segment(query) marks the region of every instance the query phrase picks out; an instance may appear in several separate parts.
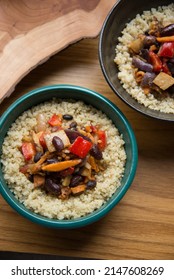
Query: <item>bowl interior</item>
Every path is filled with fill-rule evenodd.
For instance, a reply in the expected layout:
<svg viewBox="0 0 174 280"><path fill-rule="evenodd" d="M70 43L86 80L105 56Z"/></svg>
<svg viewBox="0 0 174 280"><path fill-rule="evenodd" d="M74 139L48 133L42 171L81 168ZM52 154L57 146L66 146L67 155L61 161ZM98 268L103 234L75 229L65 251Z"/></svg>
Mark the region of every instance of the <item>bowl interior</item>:
<svg viewBox="0 0 174 280"><path fill-rule="evenodd" d="M7 186L2 173L2 166L0 166L0 190L2 195L13 208L21 214L34 222L36 222L45 226L61 228L71 228L83 226L98 220L102 217L118 203L129 187L135 175L137 164L137 147L135 137L131 127L126 119L117 107L107 99L101 95L88 89L67 85L59 85L57 86L50 86L37 89L23 96L10 106L0 119L0 132L1 136L0 141L0 155L1 153L3 140L10 126L22 112L37 104L41 103L54 97L65 99L73 99L82 100L86 103L89 103L100 110L102 110L113 122L123 136L125 142L125 146L127 157L127 159L124 176L122 180L121 186L107 203L102 207L93 213L79 219L59 221L60 220L49 219L34 213L26 208L20 203L16 199Z"/></svg>
<svg viewBox="0 0 174 280"><path fill-rule="evenodd" d="M105 77L108 83L114 92L125 102L133 108L142 113L149 116L159 119L165 120L174 121L174 114L168 114L153 110L150 109L142 105L130 96L122 86L118 78L118 68L114 62L115 54L115 48L118 43L118 37L121 36L121 32L124 28L126 23L133 19L138 13L142 14L141 13L146 10L150 10L152 7L156 8L162 5L168 5L173 2L170 0L147 0L142 2L138 0L131 1L129 0L122 0L118 1L108 15L105 21L101 31L99 43L99 58L101 67Z"/></svg>

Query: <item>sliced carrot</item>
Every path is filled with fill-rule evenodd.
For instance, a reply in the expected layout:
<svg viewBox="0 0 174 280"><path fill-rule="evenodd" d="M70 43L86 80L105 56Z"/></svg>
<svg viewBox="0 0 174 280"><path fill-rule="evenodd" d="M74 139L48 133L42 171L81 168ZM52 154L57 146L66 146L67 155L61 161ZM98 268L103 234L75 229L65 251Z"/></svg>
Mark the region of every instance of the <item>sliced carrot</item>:
<svg viewBox="0 0 174 280"><path fill-rule="evenodd" d="M75 187L73 187L72 186L71 191L73 195L79 195L85 191L86 187L86 185L82 184L83 185L79 185Z"/></svg>
<svg viewBox="0 0 174 280"><path fill-rule="evenodd" d="M174 35L171 36L159 37L158 37L155 39L159 42L173 42L174 40Z"/></svg>
<svg viewBox="0 0 174 280"><path fill-rule="evenodd" d="M42 170L45 171L54 172L58 172L66 169L70 167L75 166L80 163L81 163L81 159L76 159L74 160L69 160L55 163L46 165L42 167Z"/></svg>

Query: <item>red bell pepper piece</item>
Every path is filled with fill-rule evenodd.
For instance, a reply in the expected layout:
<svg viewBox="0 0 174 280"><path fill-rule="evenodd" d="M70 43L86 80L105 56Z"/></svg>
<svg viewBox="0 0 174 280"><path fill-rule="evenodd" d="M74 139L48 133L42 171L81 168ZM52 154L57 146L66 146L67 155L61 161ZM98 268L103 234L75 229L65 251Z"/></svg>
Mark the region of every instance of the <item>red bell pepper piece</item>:
<svg viewBox="0 0 174 280"><path fill-rule="evenodd" d="M62 122L62 116L61 115L53 114L52 116L48 121L49 125L54 126L61 126Z"/></svg>
<svg viewBox="0 0 174 280"><path fill-rule="evenodd" d="M28 161L30 160L35 156L36 152L35 145L33 143L29 142L23 142L22 145L21 150L25 160Z"/></svg>
<svg viewBox="0 0 174 280"><path fill-rule="evenodd" d="M93 144L89 141L88 141L83 138L84 137L78 136L73 143L70 148L70 152L76 155L81 158L85 158L89 151L92 147Z"/></svg>
<svg viewBox="0 0 174 280"><path fill-rule="evenodd" d="M105 131L101 130L99 130L97 131L98 139L98 146L102 152L106 147L107 143L107 139Z"/></svg>
<svg viewBox="0 0 174 280"><path fill-rule="evenodd" d="M166 42L162 44L158 52L158 56L163 57L167 57L171 58L174 57L174 42Z"/></svg>
<svg viewBox="0 0 174 280"><path fill-rule="evenodd" d="M153 52L154 51L149 51L149 54L150 62L153 66L154 73L155 72L160 72L162 69L162 63L158 55Z"/></svg>

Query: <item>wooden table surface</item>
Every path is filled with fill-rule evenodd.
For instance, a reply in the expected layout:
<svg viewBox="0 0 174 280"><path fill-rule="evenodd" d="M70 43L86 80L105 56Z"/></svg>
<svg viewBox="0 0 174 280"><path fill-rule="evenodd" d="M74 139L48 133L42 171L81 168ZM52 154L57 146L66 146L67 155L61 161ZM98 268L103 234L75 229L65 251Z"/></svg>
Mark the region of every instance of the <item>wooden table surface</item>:
<svg viewBox="0 0 174 280"><path fill-rule="evenodd" d="M138 145L139 153L139 161L136 176L131 187L119 204L104 218L96 223L80 229L68 230L56 230L42 227L32 223L19 215L0 196L0 251L11 251L50 254L80 258L113 259L174 259L174 132L174 123L155 120L144 116L139 113L134 111L121 101L111 90L103 77L98 60L98 38L94 39L85 39L69 47L51 58L44 64L39 66L24 78L18 85L13 94L0 105L0 114L2 114L11 103L20 96L29 91L37 87L53 84L65 83L87 87L100 93L114 102L122 111L128 119L134 130Z"/></svg>

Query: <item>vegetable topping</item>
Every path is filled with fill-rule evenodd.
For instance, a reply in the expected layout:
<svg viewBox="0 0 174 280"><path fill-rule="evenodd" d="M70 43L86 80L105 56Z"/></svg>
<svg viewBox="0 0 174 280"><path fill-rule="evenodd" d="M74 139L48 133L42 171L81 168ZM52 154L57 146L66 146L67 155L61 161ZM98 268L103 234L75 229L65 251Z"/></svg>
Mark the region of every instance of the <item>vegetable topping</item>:
<svg viewBox="0 0 174 280"><path fill-rule="evenodd" d="M155 17L149 28L144 34L139 34L135 40L130 43L129 48L130 52L132 56L132 66L134 69L134 73L136 82L141 86L145 94L153 93L156 98L160 97L173 96L174 92L174 23L166 25L168 26L163 26Z"/></svg>
<svg viewBox="0 0 174 280"><path fill-rule="evenodd" d="M93 144L89 141L85 140L83 137L79 136L78 136L73 143L70 148L70 152L73 154L77 155L78 157L82 158L86 157L89 151L92 147Z"/></svg>
<svg viewBox="0 0 174 280"><path fill-rule="evenodd" d="M61 199L67 199L72 195L78 195L96 187L97 183L96 178L96 173L103 171L106 167L103 158L103 152L107 145L107 137L106 132L96 125L91 124L85 127L80 127L77 122L73 120L73 116L68 114L53 114L47 122L43 114L39 114L36 118L37 123L31 132L29 136L23 136L22 143L20 150L26 163L18 169L34 184L34 188L42 188L47 193L56 196Z"/></svg>

